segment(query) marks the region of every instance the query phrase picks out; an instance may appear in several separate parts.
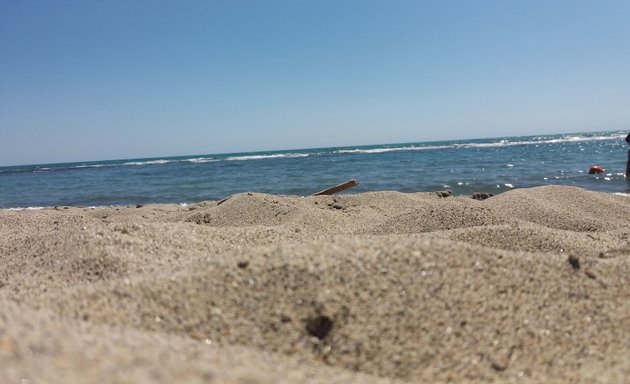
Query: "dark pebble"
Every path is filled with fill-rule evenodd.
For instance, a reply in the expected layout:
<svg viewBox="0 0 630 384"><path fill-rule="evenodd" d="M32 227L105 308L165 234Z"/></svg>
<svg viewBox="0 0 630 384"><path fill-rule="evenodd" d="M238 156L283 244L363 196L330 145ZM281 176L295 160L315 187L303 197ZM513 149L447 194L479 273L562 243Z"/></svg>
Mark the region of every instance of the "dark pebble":
<svg viewBox="0 0 630 384"><path fill-rule="evenodd" d="M309 335L316 337L321 340L327 337L331 330L333 326L333 321L327 316L323 315L319 315L312 318L307 319L305 328Z"/></svg>
<svg viewBox="0 0 630 384"><path fill-rule="evenodd" d="M580 268L580 263L579 258L573 255L571 255L568 257L568 261L571 266L574 270L579 270Z"/></svg>
<svg viewBox="0 0 630 384"><path fill-rule="evenodd" d="M476 200L484 200L493 196L495 195L491 193L479 192L474 192L471 197Z"/></svg>
<svg viewBox="0 0 630 384"><path fill-rule="evenodd" d="M446 190L444 191L439 191L435 193L439 196L439 197L444 198L452 196L452 191L450 190Z"/></svg>

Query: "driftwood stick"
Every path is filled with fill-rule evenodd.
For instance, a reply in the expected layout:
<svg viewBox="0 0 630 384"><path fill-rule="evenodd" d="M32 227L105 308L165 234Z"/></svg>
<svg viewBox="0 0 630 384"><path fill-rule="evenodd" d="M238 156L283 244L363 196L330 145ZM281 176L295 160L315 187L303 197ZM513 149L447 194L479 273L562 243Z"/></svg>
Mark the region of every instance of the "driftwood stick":
<svg viewBox="0 0 630 384"><path fill-rule="evenodd" d="M232 195L229 196L217 202L217 206L222 204L232 197Z"/></svg>
<svg viewBox="0 0 630 384"><path fill-rule="evenodd" d="M331 195L340 192L344 190L355 186L359 184L358 183L355 179L353 179L332 187L321 191L314 194L311 196L327 195Z"/></svg>

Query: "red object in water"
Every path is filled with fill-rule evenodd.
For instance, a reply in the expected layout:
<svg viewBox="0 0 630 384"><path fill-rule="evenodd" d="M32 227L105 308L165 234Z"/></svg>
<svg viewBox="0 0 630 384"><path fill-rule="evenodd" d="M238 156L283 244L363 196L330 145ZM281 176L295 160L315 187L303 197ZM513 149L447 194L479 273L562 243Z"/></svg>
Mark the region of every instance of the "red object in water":
<svg viewBox="0 0 630 384"><path fill-rule="evenodd" d="M591 166L589 170L589 174L599 174L604 172L606 170L600 167L595 165L593 166Z"/></svg>

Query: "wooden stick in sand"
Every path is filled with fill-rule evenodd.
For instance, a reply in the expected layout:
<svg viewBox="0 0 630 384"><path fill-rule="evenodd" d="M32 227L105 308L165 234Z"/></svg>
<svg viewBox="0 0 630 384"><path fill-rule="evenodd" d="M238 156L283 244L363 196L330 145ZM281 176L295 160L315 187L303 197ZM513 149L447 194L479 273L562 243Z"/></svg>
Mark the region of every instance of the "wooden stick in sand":
<svg viewBox="0 0 630 384"><path fill-rule="evenodd" d="M344 190L355 186L359 184L358 183L355 179L353 179L332 187L321 191L314 194L311 196L330 195L340 192Z"/></svg>

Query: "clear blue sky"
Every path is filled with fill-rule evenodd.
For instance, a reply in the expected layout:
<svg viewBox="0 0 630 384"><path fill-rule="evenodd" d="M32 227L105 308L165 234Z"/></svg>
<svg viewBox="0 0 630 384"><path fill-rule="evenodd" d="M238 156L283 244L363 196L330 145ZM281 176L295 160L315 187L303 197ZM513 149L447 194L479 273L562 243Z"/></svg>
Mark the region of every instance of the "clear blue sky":
<svg viewBox="0 0 630 384"><path fill-rule="evenodd" d="M626 129L630 127L630 1L496 0L371 1L315 0L260 1L256 0L160 1L151 0L63 1L0 0L0 165L108 159L363 144L389 143L529 134Z"/></svg>

